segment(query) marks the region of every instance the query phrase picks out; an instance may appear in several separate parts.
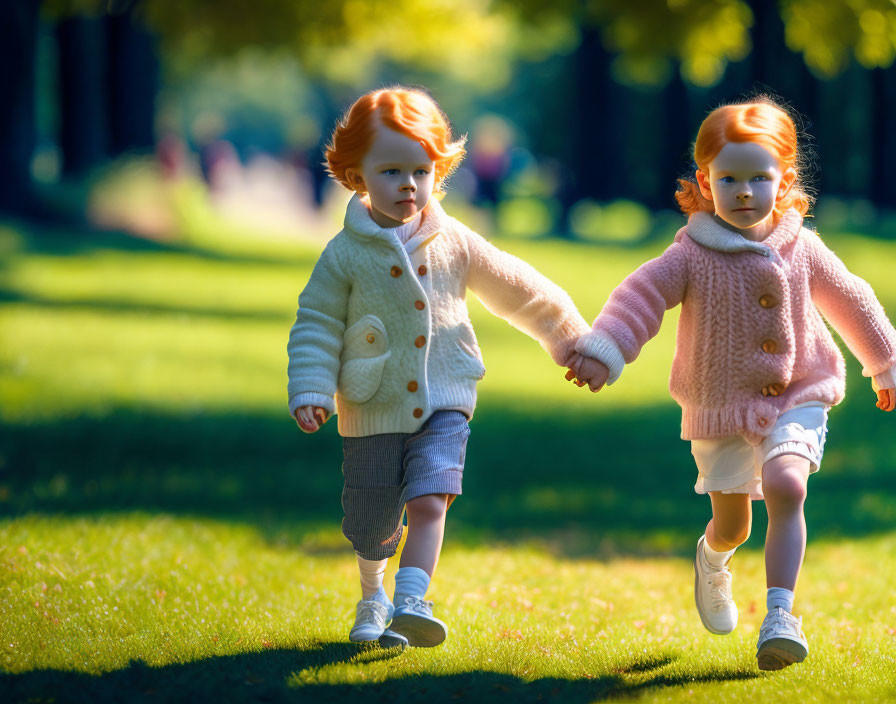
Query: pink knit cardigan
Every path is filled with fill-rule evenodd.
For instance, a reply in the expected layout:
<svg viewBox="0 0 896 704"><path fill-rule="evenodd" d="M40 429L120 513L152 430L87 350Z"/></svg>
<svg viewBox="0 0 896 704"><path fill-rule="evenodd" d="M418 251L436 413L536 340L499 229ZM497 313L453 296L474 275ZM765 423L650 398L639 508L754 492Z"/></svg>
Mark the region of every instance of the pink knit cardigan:
<svg viewBox="0 0 896 704"><path fill-rule="evenodd" d="M865 368L865 376L889 375L896 360L896 333L868 283L851 274L815 233L802 227L802 216L791 208L764 242L753 242L722 226L709 213L694 214L663 255L642 265L616 288L594 323L592 332L578 340L578 352L602 360L611 370L610 382L638 355L642 346L659 331L664 312L681 302L682 306L670 383L671 396L683 407L682 436L685 440L741 434L754 444L770 433L779 414L800 403L817 401L834 406L844 398L846 364L821 315L830 322Z"/></svg>

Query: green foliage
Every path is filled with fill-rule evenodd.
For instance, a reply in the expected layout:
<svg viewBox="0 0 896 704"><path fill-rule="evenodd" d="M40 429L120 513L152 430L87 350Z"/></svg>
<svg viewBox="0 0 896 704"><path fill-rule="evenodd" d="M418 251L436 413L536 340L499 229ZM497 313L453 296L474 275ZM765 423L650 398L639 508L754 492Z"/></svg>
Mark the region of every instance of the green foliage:
<svg viewBox="0 0 896 704"><path fill-rule="evenodd" d="M584 239L598 242L635 243L649 235L653 222L653 217L649 210L639 203L621 199L605 205L601 205L591 200L586 199L576 203L572 208L570 214L570 228L574 234Z"/></svg>
<svg viewBox="0 0 896 704"><path fill-rule="evenodd" d="M592 0L589 6L593 21L600 27L603 40L608 49L618 54L613 65L614 75L623 82L647 85L662 85L667 81L673 69L673 62L680 63L682 76L695 85L704 86L713 85L720 80L728 62L743 59L750 51L749 29L753 19L748 4L739 0L625 0Z"/></svg>
<svg viewBox="0 0 896 704"><path fill-rule="evenodd" d="M786 25L786 35L788 46L795 51L801 51L809 68L822 77L830 77L841 72L853 56L866 68L889 67L896 56L896 4L891 0L850 0L839 2L831 2L824 0L781 0L781 13Z"/></svg>
<svg viewBox="0 0 896 704"><path fill-rule="evenodd" d="M755 19L746 0L566 0L557 3L465 0L395 0L389 3L352 0L305 2L222 0L141 0L136 10L163 38L175 63L194 68L212 56L233 54L250 45L293 53L311 74L354 87L372 81L380 68L391 61L418 71L437 72L484 91L506 85L517 59L538 60L574 49L580 39L580 27L588 23L597 27L605 47L615 54L613 73L622 82L648 86L664 85L678 66L684 79L697 86L712 86L720 80L729 62L742 60L752 50L749 33ZM896 55L896 7L891 0L779 0L779 11L785 23L788 47L803 53L807 66L826 78L841 72L853 55L866 68L891 66ZM46 0L47 13L119 11L132 4L128 0Z"/></svg>
<svg viewBox="0 0 896 704"><path fill-rule="evenodd" d="M526 238L546 235L553 231L560 210L559 205L554 199L532 196L522 196L503 199L498 205L496 211L496 225L499 233L513 237L519 237Z"/></svg>

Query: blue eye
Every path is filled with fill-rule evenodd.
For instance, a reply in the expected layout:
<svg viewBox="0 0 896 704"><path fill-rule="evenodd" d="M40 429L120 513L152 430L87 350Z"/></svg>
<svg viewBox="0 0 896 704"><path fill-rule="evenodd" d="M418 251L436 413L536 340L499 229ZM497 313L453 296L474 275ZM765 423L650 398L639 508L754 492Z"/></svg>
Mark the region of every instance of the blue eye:
<svg viewBox="0 0 896 704"><path fill-rule="evenodd" d="M763 175L758 175L753 178L754 181L765 181L769 180L767 176Z"/></svg>
<svg viewBox="0 0 896 704"><path fill-rule="evenodd" d="M385 169L382 173L386 175L392 176L397 175L399 174L399 170L395 168L390 168L389 169Z"/></svg>
<svg viewBox="0 0 896 704"><path fill-rule="evenodd" d="M726 176L719 179L719 180L724 183L733 183L735 179L731 176Z"/></svg>
<svg viewBox="0 0 896 704"><path fill-rule="evenodd" d="M415 171L415 175L425 175L429 173L428 169L420 168Z"/></svg>

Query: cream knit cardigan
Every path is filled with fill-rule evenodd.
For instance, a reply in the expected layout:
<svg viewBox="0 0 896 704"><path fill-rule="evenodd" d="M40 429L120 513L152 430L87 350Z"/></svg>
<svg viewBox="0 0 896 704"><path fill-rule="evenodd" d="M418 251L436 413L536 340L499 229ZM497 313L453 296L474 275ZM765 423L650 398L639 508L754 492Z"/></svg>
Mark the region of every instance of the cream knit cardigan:
<svg viewBox="0 0 896 704"><path fill-rule="evenodd" d="M682 303L670 383L671 396L682 406L682 436L685 440L740 435L755 443L771 432L779 415L796 405L814 400L832 406L844 398L846 365L823 319L823 314L862 363L875 388L893 388L896 359L896 332L868 284L848 271L817 234L803 227L801 215L794 208L786 212L772 233L763 242L753 242L718 223L709 213L695 213L677 234L674 243L659 257L641 266L615 289L588 334L577 343L577 351L607 364L611 384L638 355L642 346L658 332L665 311Z"/></svg>
<svg viewBox="0 0 896 704"><path fill-rule="evenodd" d="M456 409L471 417L476 403L476 383L486 373L464 299L468 286L489 310L540 342L555 362L561 365L578 338L590 329L566 293L523 261L498 249L453 218L446 215L437 201L430 199L419 230L404 247L394 232L374 224L364 200L356 194L348 205L343 230L327 244L299 298L298 313L288 339L288 389L290 414L303 405L317 405L331 413L338 407L338 429L341 436L354 437L385 433L414 433L436 409Z"/></svg>

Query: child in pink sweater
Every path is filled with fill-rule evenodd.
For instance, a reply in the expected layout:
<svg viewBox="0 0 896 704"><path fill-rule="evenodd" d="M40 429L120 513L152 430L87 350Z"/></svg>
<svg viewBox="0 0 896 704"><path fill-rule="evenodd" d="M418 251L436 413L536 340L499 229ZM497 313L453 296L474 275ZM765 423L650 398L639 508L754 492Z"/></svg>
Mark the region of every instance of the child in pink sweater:
<svg viewBox="0 0 896 704"><path fill-rule="evenodd" d="M828 320L862 364L878 396L877 407L890 412L896 404L896 333L868 283L851 274L815 233L802 225L811 200L800 187L796 128L786 112L765 98L715 109L702 124L695 143L696 181L682 181L676 197L689 219L663 255L643 265L617 287L568 362L567 378L594 391L614 382L647 341L658 332L665 311L681 303L682 307L670 383L671 394L683 410L682 438L690 441L698 472L695 491L710 495L713 515L697 545L695 564L695 600L703 625L714 634L728 634L737 624L737 609L732 599L728 559L750 534L752 499L765 499L769 522L765 548L769 611L760 630L756 656L760 670L778 670L806 658L808 646L799 620L791 614L795 586L807 543L803 507L808 476L819 469L825 439L827 410L844 398L846 365L821 316Z"/></svg>

